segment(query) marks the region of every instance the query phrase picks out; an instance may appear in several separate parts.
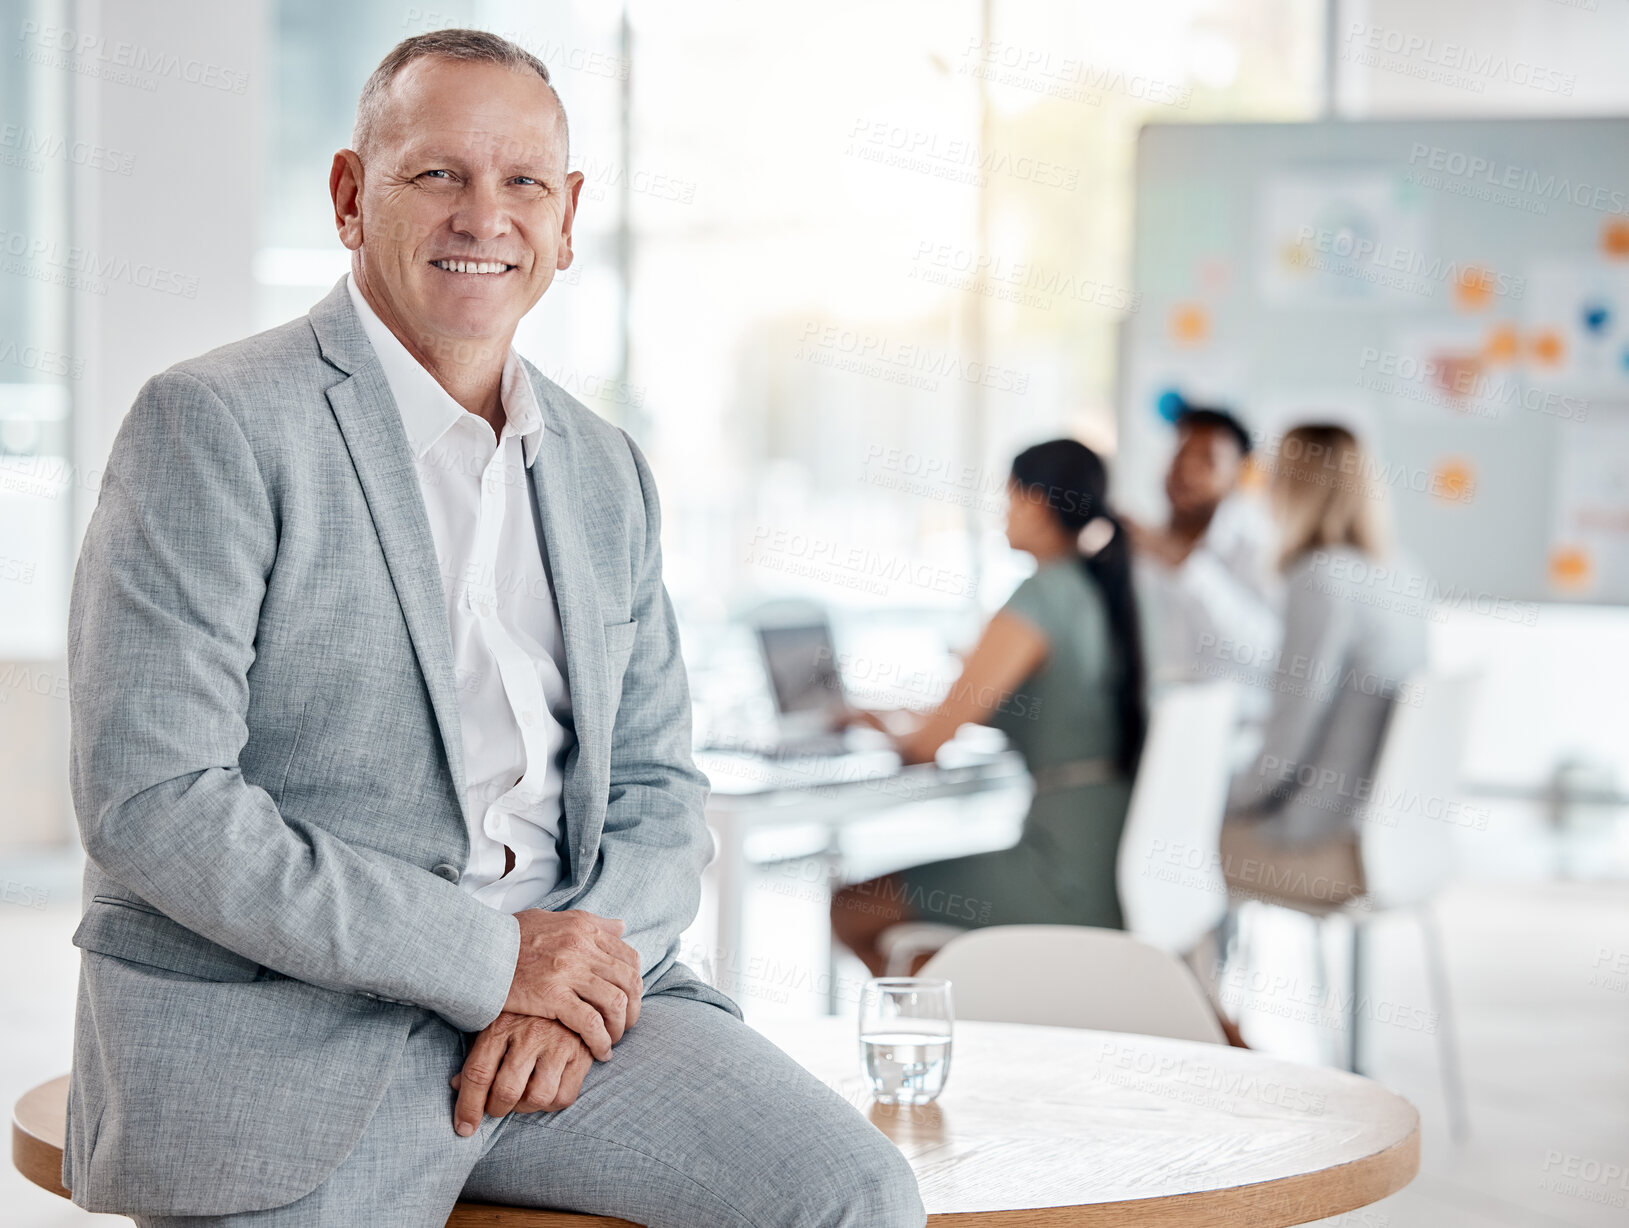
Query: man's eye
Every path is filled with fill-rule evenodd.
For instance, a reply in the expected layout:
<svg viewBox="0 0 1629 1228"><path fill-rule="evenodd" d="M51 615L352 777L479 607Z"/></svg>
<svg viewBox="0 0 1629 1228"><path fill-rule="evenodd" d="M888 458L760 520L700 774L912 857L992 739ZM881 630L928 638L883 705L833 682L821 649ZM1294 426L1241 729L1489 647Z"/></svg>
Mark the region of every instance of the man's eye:
<svg viewBox="0 0 1629 1228"><path fill-rule="evenodd" d="M516 182L526 185L542 186L541 181L527 176L517 176Z"/></svg>
<svg viewBox="0 0 1629 1228"><path fill-rule="evenodd" d="M443 169L436 169L427 171L422 173L421 177L428 176L450 176L450 172Z"/></svg>

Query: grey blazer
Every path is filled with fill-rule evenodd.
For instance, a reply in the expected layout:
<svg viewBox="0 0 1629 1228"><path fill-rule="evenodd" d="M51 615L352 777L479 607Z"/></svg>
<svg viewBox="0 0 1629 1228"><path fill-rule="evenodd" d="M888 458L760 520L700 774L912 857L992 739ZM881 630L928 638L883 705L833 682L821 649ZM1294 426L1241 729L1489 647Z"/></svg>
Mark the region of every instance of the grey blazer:
<svg viewBox="0 0 1629 1228"><path fill-rule="evenodd" d="M506 998L518 945L518 925L454 885L468 860L459 715L439 565L403 424L342 279L305 317L174 366L146 382L117 433L74 576L69 618L72 796L86 852L80 971L63 1179L78 1206L97 1211L210 1216L280 1206L311 1192L350 1150L373 1114L419 1007L469 1032L495 1019ZM684 993L741 1016L739 1007L676 960L679 936L694 918L712 843L702 815L708 785L691 760L689 696L673 612L662 582L658 496L640 449L527 363L548 427L531 479L563 632L576 744L564 764L563 880L538 906L580 909L627 921L625 938L640 954L646 992Z"/></svg>
<svg viewBox="0 0 1629 1228"><path fill-rule="evenodd" d="M1271 705L1256 760L1233 781L1229 798L1232 818L1258 820L1263 837L1289 847L1309 847L1355 833L1372 793L1373 775L1395 703L1419 701L1409 680L1427 665L1429 590L1418 564L1400 551L1381 563L1347 546L1309 551L1295 561L1285 579L1284 639L1271 680Z"/></svg>

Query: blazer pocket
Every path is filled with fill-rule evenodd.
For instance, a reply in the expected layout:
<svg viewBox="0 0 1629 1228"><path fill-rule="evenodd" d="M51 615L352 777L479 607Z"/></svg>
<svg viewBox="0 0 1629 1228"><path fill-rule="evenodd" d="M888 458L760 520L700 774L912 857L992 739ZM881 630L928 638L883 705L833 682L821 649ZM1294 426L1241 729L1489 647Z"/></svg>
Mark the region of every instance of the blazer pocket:
<svg viewBox="0 0 1629 1228"><path fill-rule="evenodd" d="M626 657L631 650L635 639L639 623L637 618L623 622L608 622L603 625L608 658L614 660L620 657Z"/></svg>
<svg viewBox="0 0 1629 1228"><path fill-rule="evenodd" d="M605 623L603 629L606 648L606 666L612 694L617 694L635 641L639 622L635 619L624 622Z"/></svg>
<svg viewBox="0 0 1629 1228"><path fill-rule="evenodd" d="M71 942L82 949L201 980L225 982L244 982L257 980L262 966L202 937L142 902L111 896L97 896L92 899Z"/></svg>

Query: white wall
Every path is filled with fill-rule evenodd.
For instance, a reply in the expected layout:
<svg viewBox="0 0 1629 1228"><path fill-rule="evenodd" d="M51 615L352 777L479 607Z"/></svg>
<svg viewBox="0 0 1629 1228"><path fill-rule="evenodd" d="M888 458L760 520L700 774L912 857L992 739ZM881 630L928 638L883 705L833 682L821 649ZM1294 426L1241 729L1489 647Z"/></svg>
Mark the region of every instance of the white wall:
<svg viewBox="0 0 1629 1228"><path fill-rule="evenodd" d="M61 25L45 23L18 35L18 50L47 61L42 71L69 74L75 137L129 162L129 174L110 173L101 157L74 164L70 172L71 217L53 219L50 235L85 252L56 262L85 279L70 295L70 354L86 357L82 377L73 381L71 558L76 557L112 437L142 382L165 366L251 332L251 258L256 239L269 0L73 0ZM67 787L68 714L65 659L59 656L0 663L0 779L6 783L0 845L51 844L71 838L73 823ZM55 572L39 584L62 582Z"/></svg>
<svg viewBox="0 0 1629 1228"><path fill-rule="evenodd" d="M83 476L78 490L75 547L96 497L93 486L119 423L145 379L173 363L252 332L252 258L256 242L266 92L269 88L269 0L77 0L75 35L100 41L102 57L124 43L158 71L132 73L153 89L81 73L76 80L77 125L85 140L134 155L128 177L80 167L75 180L77 242L105 257L165 271L165 283L190 288L191 293L173 293L132 284L136 276L104 278L108 292L76 295L75 353L95 355L79 398L76 460ZM232 88L218 89L207 81L229 82Z"/></svg>

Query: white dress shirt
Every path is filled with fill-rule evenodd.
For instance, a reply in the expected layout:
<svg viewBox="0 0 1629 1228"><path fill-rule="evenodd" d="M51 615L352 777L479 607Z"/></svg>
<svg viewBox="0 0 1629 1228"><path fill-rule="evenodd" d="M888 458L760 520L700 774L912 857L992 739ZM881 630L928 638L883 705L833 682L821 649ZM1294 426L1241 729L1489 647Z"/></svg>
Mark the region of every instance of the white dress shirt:
<svg viewBox="0 0 1629 1228"><path fill-rule="evenodd" d="M1236 493L1220 502L1204 535L1182 563L1173 567L1156 558L1138 554L1134 572L1143 617L1150 683L1156 687L1228 677L1240 682L1239 713L1246 725L1260 723L1271 704L1270 681L1282 637L1282 585L1273 566L1278 534L1267 513L1254 498Z"/></svg>
<svg viewBox="0 0 1629 1228"><path fill-rule="evenodd" d="M380 362L412 449L447 600L466 776L463 810L470 843L469 864L459 883L484 904L511 914L534 906L559 882L563 760L570 747L570 693L562 667L563 643L558 611L545 567L527 470L545 441L542 412L523 366L511 346L500 384L506 423L498 439L486 419L464 409L410 353L371 309L351 276L346 280L353 303ZM506 847L514 852L514 868L505 874Z"/></svg>

